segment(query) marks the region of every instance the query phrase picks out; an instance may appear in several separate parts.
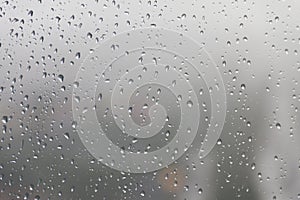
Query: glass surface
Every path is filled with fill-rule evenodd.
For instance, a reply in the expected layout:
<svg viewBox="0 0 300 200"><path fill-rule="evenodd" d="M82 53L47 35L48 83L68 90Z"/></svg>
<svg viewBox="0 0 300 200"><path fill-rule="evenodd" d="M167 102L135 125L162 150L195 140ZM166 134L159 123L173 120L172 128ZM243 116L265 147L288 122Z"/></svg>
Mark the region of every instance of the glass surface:
<svg viewBox="0 0 300 200"><path fill-rule="evenodd" d="M300 117L299 113L300 99L300 1L295 0L283 1L247 1L146 0L48 1L44 0L18 1L0 2L0 199L80 199L84 200L95 199L117 200L124 199L182 200L211 199L225 200L230 199L257 200L274 199L300 199Z"/></svg>

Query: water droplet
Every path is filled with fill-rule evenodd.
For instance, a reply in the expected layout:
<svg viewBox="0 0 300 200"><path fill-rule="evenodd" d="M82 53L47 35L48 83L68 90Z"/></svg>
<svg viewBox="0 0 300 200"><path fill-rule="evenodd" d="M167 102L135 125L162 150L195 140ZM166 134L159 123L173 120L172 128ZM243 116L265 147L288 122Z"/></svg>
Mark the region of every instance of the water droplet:
<svg viewBox="0 0 300 200"><path fill-rule="evenodd" d="M190 100L187 101L187 105L190 109L193 105L193 102Z"/></svg>
<svg viewBox="0 0 300 200"><path fill-rule="evenodd" d="M280 130L281 128L281 124L280 123L276 123L276 128Z"/></svg>

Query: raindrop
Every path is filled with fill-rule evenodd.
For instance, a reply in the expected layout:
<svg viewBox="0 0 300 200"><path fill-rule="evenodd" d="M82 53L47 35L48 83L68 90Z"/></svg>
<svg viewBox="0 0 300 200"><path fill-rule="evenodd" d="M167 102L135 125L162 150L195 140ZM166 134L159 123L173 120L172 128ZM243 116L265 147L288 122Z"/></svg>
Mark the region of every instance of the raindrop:
<svg viewBox="0 0 300 200"><path fill-rule="evenodd" d="M190 100L187 101L187 105L190 109L193 105L193 102Z"/></svg>
<svg viewBox="0 0 300 200"><path fill-rule="evenodd" d="M281 124L280 123L276 123L276 128L280 130L281 128Z"/></svg>

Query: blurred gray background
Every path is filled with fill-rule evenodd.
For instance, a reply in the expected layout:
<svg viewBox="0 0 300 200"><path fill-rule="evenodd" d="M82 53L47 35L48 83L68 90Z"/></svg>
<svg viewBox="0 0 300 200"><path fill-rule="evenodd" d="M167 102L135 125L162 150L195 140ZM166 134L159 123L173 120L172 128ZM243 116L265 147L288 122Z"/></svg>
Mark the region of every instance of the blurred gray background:
<svg viewBox="0 0 300 200"><path fill-rule="evenodd" d="M155 0L143 1L134 0L58 1L36 0L32 1L0 1L0 115L1 119L0 148L0 199L129 199L223 199L300 199L300 141L299 137L300 73L300 2L296 0L284 1L238 1ZM221 137L214 149L206 158L199 160L193 147L176 162L167 168L152 173L140 174L122 173L109 168L93 158L83 145L75 130L75 124L72 118L72 91L76 74L83 60L93 48L117 34L137 28L161 27L180 32L189 37L204 44L206 49L219 67L227 92L227 117Z"/></svg>

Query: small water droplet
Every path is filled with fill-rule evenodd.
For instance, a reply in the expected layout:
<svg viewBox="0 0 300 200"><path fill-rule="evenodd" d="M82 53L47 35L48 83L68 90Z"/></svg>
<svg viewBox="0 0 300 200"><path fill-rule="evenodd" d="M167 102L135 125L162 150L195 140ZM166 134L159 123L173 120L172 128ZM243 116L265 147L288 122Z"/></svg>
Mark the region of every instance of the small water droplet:
<svg viewBox="0 0 300 200"><path fill-rule="evenodd" d="M190 109L193 105L193 102L190 100L188 102L187 100L187 105Z"/></svg>

